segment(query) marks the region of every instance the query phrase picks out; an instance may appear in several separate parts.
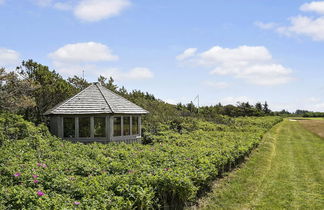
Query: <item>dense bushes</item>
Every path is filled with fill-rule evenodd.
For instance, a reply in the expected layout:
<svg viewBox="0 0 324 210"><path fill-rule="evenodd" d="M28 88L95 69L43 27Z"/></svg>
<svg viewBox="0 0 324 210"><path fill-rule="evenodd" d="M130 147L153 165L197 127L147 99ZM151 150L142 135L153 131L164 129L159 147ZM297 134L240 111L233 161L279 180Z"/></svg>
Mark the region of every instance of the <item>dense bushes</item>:
<svg viewBox="0 0 324 210"><path fill-rule="evenodd" d="M307 112L303 114L303 117L324 117L324 112Z"/></svg>
<svg viewBox="0 0 324 210"><path fill-rule="evenodd" d="M128 209L137 208L142 209L162 207L180 208L186 204L192 202L201 191L224 170L234 164L238 160L250 152L252 148L256 146L265 132L282 119L274 117L254 118L238 118L230 121L226 124L216 124L195 119L184 119L168 124L159 124L155 135L150 134L152 144L90 144L72 143L64 141L50 135L43 126L36 127L15 115L9 115L1 114L0 119L0 136L2 143L0 154L0 181L1 185L0 198L0 209L39 208L43 209L52 208L83 208L87 207L91 209Z"/></svg>

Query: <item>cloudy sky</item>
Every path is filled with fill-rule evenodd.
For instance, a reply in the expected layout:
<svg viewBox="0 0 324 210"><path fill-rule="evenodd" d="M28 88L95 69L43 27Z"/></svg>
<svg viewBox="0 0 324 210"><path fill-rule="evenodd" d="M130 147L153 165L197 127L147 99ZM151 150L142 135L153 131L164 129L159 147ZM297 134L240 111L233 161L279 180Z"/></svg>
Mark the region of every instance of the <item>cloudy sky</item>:
<svg viewBox="0 0 324 210"><path fill-rule="evenodd" d="M291 111L298 109L308 109L316 111L324 111L324 1L280 0L265 1L255 0L244 1L240 0L162 0L158 1L144 0L0 0L0 66L11 70L23 60L32 59L54 69L66 78L73 75L81 76L84 70L87 81L95 81L99 75L112 76L120 86L124 86L129 90L138 89L152 93L157 97L172 103L182 102L187 104L199 94L201 105L211 105L220 102L224 104L234 104L238 101L261 102L267 101L273 110L287 109Z"/></svg>

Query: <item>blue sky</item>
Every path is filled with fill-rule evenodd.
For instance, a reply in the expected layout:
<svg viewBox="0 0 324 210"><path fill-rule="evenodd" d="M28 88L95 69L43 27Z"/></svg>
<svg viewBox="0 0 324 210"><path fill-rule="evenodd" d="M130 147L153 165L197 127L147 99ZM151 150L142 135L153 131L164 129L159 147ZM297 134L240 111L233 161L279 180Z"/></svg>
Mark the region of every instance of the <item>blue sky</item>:
<svg viewBox="0 0 324 210"><path fill-rule="evenodd" d="M254 0L245 1L239 0L165 0L161 1L143 0L68 0L64 1L52 0L0 0L0 66L12 69L23 60L31 59L48 66L60 73L66 78L75 74L81 76L84 69L86 79L93 82L100 74L114 77L118 85L124 86L129 90L138 89L152 93L157 97L172 103L189 103L199 93L201 105L211 105L220 102L224 104L248 101L252 103L267 101L274 110L287 109L291 111L298 109L307 109L324 112L324 1Z"/></svg>

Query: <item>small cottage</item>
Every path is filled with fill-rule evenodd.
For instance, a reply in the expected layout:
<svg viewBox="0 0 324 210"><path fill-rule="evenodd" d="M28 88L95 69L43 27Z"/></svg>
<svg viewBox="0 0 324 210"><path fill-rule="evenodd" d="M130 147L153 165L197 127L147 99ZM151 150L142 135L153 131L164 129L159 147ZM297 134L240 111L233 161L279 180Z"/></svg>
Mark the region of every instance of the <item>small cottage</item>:
<svg viewBox="0 0 324 210"><path fill-rule="evenodd" d="M141 137L141 116L149 112L111 91L102 86L98 83L94 83L77 94L44 113L50 117L50 129L51 133L61 138L74 141L87 142L92 142L94 141L107 143L119 141L130 142L138 141Z"/></svg>

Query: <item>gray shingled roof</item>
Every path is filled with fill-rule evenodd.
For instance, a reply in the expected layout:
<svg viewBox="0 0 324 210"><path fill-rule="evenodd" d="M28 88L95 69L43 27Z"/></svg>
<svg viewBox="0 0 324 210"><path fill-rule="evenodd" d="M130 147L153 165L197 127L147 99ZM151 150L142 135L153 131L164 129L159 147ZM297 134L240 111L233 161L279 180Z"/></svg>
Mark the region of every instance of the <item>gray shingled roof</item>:
<svg viewBox="0 0 324 210"><path fill-rule="evenodd" d="M51 109L45 112L45 115L56 114L100 114L104 113L121 114L146 114L149 112L144 109L140 107L126 99L107 89L99 84L95 83L86 88L79 93L63 102L57 105Z"/></svg>

